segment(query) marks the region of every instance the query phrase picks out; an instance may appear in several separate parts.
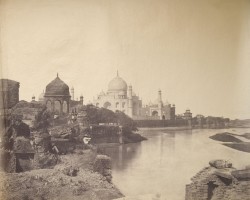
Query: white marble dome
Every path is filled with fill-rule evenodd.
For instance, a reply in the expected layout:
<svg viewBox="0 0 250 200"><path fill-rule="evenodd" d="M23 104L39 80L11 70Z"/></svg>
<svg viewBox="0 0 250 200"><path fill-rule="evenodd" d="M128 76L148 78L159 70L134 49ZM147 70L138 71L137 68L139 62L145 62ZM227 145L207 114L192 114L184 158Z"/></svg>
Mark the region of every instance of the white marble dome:
<svg viewBox="0 0 250 200"><path fill-rule="evenodd" d="M117 73L117 76L109 82L108 87L108 91L115 91L113 92L122 91L127 91L127 84Z"/></svg>

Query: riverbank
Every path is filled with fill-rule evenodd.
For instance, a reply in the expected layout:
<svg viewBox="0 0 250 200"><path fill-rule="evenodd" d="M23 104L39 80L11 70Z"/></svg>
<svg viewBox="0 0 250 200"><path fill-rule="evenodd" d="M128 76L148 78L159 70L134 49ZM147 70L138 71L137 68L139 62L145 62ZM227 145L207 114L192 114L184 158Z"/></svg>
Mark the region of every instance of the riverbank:
<svg viewBox="0 0 250 200"><path fill-rule="evenodd" d="M146 127L142 127L138 128L139 131L150 130L148 129L153 130L163 130L176 131L191 130L193 129L189 126L185 126L187 127L149 127L151 128Z"/></svg>
<svg viewBox="0 0 250 200"><path fill-rule="evenodd" d="M86 150L79 150L71 154L64 155L60 156L60 162L52 169L40 169L19 173L7 173L1 172L0 176L1 176L0 188L1 190L0 199L10 199L14 200L25 199L33 200L52 199L73 199L104 200L108 200L123 197L120 191L119 191L106 176L93 169L97 155L96 150L88 149Z"/></svg>

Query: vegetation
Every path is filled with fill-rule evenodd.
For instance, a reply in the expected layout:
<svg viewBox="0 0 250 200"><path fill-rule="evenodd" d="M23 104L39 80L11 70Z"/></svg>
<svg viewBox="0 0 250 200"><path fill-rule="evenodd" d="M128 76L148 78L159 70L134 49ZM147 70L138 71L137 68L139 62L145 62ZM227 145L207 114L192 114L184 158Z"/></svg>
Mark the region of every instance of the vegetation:
<svg viewBox="0 0 250 200"><path fill-rule="evenodd" d="M117 123L123 126L123 130L125 134L128 133L130 133L137 130L136 123L128 116L124 113L120 111L113 112L113 111L103 108L99 108L92 105L88 105L85 107L88 119L90 124L109 123Z"/></svg>
<svg viewBox="0 0 250 200"><path fill-rule="evenodd" d="M52 116L50 112L46 110L46 108L44 109L35 116L34 127L35 130L39 130L44 129L42 130L47 130L47 129L50 125L51 117L52 119L51 115Z"/></svg>

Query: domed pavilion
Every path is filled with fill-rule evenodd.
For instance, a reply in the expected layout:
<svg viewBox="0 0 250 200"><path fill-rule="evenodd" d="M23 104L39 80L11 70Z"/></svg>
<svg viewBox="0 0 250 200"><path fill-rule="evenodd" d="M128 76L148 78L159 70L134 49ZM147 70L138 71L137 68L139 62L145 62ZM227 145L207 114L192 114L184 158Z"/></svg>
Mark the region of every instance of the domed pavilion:
<svg viewBox="0 0 250 200"><path fill-rule="evenodd" d="M139 98L132 90L132 85L128 86L125 80L122 79L117 72L117 75L110 81L108 85L108 89L106 93L102 91L93 102L95 106L99 107L103 107L111 110L115 112L117 110L124 112L126 114L131 117L135 117L140 115L140 109L142 106L142 102Z"/></svg>
<svg viewBox="0 0 250 200"><path fill-rule="evenodd" d="M57 73L57 77L46 86L45 92L43 98L44 96L44 102L46 105L48 110L60 114L65 113L69 113L70 99L71 98L69 90L69 86L61 80Z"/></svg>

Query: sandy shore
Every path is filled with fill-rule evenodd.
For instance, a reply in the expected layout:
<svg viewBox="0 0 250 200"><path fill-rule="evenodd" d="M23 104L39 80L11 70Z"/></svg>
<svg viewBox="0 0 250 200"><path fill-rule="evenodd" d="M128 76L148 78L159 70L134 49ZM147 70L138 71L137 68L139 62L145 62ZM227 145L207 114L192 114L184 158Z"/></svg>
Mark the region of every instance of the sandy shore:
<svg viewBox="0 0 250 200"><path fill-rule="evenodd" d="M210 138L217 141L221 141L223 143L221 144L231 148L244 152L246 152L250 153L250 134L248 133L247 133L240 135L228 132L223 132L225 133L219 133L212 136Z"/></svg>

